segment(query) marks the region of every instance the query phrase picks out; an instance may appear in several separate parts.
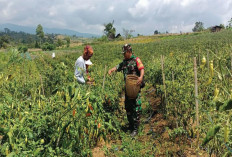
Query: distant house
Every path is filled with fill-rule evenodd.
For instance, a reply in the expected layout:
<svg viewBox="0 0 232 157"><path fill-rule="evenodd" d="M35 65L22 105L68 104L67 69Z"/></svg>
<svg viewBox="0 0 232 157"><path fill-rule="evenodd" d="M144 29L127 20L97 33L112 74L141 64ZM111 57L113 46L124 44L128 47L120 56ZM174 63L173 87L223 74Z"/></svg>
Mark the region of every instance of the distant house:
<svg viewBox="0 0 232 157"><path fill-rule="evenodd" d="M211 28L211 32L217 32L221 31L222 27L220 26L214 26Z"/></svg>

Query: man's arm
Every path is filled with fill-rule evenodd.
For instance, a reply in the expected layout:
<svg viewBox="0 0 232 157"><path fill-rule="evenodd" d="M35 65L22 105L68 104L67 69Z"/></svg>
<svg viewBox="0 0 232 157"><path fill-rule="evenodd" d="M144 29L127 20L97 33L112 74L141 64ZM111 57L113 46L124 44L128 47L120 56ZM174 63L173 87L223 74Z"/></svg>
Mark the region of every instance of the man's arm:
<svg viewBox="0 0 232 157"><path fill-rule="evenodd" d="M136 63L139 71L140 71L140 77L138 78L137 85L140 85L142 82L144 75L144 66L141 60L139 60L141 59L137 57L136 59Z"/></svg>
<svg viewBox="0 0 232 157"><path fill-rule="evenodd" d="M137 85L140 85L142 82L144 75L144 69L141 69L140 72L140 77L138 78Z"/></svg>
<svg viewBox="0 0 232 157"><path fill-rule="evenodd" d="M121 71L123 66L123 62L121 62L121 63L114 67L108 71L108 74L111 75L111 73L117 71L117 72Z"/></svg>

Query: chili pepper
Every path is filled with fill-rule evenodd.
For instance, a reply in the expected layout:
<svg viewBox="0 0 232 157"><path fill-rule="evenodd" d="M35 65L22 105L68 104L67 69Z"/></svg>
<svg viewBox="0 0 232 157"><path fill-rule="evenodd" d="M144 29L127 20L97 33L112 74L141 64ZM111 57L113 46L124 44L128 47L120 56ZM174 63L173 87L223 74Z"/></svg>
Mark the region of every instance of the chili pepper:
<svg viewBox="0 0 232 157"><path fill-rule="evenodd" d="M44 144L44 139L41 139L40 143L43 144Z"/></svg>
<svg viewBox="0 0 232 157"><path fill-rule="evenodd" d="M205 55L202 59L202 64L205 65L206 64L206 60Z"/></svg>
<svg viewBox="0 0 232 157"><path fill-rule="evenodd" d="M92 116L91 115L91 113L86 113L86 117Z"/></svg>
<svg viewBox="0 0 232 157"><path fill-rule="evenodd" d="M93 108L90 103L89 106L90 110L93 110Z"/></svg>
<svg viewBox="0 0 232 157"><path fill-rule="evenodd" d="M76 110L74 109L72 114L73 116L74 118L75 116Z"/></svg>
<svg viewBox="0 0 232 157"><path fill-rule="evenodd" d="M217 89L217 84L214 91L214 99L212 100L216 101L218 97L219 91L218 87Z"/></svg>
<svg viewBox="0 0 232 157"><path fill-rule="evenodd" d="M26 135L25 142L27 145L28 140Z"/></svg>
<svg viewBox="0 0 232 157"><path fill-rule="evenodd" d="M214 74L214 70L213 61L210 61L210 74L212 78Z"/></svg>

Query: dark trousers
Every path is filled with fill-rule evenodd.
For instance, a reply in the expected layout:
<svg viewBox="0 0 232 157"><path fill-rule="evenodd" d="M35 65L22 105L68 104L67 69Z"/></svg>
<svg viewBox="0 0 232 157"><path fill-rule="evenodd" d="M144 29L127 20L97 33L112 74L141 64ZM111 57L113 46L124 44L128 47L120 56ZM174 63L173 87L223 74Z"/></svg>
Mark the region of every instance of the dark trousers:
<svg viewBox="0 0 232 157"><path fill-rule="evenodd" d="M137 97L138 98L133 99L129 99L125 93L125 107L127 114L127 118L129 122L129 126L131 130L138 130L139 125L140 123L140 119L141 105L140 92Z"/></svg>

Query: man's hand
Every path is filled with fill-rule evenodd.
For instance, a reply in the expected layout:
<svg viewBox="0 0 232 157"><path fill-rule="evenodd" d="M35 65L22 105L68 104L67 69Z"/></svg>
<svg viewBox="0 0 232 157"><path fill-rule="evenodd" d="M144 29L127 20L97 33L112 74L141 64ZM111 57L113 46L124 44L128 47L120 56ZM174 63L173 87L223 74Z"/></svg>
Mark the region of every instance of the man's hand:
<svg viewBox="0 0 232 157"><path fill-rule="evenodd" d="M112 72L111 68L108 72L108 73L110 76Z"/></svg>
<svg viewBox="0 0 232 157"><path fill-rule="evenodd" d="M88 74L87 79L87 81L90 81L91 78Z"/></svg>
<svg viewBox="0 0 232 157"><path fill-rule="evenodd" d="M113 68L108 71L109 76L110 75L113 74L111 73L117 70L116 67Z"/></svg>
<svg viewBox="0 0 232 157"><path fill-rule="evenodd" d="M138 77L137 85L140 85L142 83L143 77Z"/></svg>
<svg viewBox="0 0 232 157"><path fill-rule="evenodd" d="M91 78L89 75L87 78L87 81L92 82L94 81L94 78Z"/></svg>

